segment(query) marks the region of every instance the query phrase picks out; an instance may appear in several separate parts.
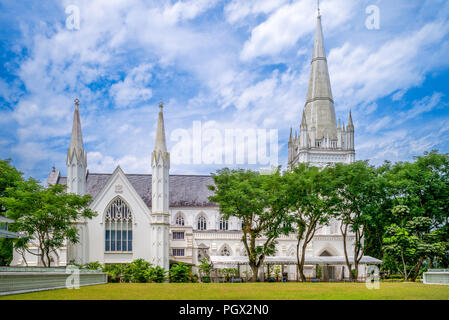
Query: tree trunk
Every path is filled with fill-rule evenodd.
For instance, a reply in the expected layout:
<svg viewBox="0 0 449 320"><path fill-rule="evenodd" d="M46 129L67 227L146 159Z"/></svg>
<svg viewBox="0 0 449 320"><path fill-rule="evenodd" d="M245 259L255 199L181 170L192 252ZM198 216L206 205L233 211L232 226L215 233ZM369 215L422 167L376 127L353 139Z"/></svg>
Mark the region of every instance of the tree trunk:
<svg viewBox="0 0 449 320"><path fill-rule="evenodd" d="M423 258L420 258L418 262L418 263L415 268L412 276L411 279L412 282L416 282L416 280L419 274L420 269L424 260Z"/></svg>
<svg viewBox="0 0 449 320"><path fill-rule="evenodd" d="M298 238L296 250L297 256L296 254L297 261L297 265L296 272L297 274L296 277L297 282L299 277L300 271L300 264L299 251L301 238L299 236Z"/></svg>
<svg viewBox="0 0 449 320"><path fill-rule="evenodd" d="M306 282L306 278L304 274L304 269L305 257L305 253L307 245L307 244L305 241L302 247L301 257L301 261L299 266L299 270L301 279L302 282Z"/></svg>
<svg viewBox="0 0 449 320"><path fill-rule="evenodd" d="M352 283L353 279L351 265L348 258L347 247L346 238L347 240L347 232L348 226L346 223L343 231L342 225L343 227L343 221L340 227L340 228L340 229L343 239L343 246L345 258L346 265L349 271L350 282L351 281Z"/></svg>
<svg viewBox="0 0 449 320"><path fill-rule="evenodd" d="M258 276L258 272L259 268L256 266L252 264L250 264L251 269L253 274L251 281L253 282L257 282Z"/></svg>

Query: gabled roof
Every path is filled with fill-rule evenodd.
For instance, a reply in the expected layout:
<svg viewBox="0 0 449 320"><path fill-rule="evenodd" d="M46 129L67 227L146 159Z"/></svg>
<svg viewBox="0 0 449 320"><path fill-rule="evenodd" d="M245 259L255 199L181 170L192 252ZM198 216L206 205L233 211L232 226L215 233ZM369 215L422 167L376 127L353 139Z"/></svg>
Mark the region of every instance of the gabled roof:
<svg viewBox="0 0 449 320"><path fill-rule="evenodd" d="M213 192L208 189L206 185L214 185L212 176L200 175L170 175L169 182L169 191L170 207L214 207L218 205L209 201L208 197L213 195ZM151 208L152 192L152 178L151 174L126 174L126 176L139 195L148 207ZM106 184L112 174L105 174L89 173L86 180L87 186L87 193L91 195L94 200ZM66 185L67 181L67 177L59 177L58 184Z"/></svg>

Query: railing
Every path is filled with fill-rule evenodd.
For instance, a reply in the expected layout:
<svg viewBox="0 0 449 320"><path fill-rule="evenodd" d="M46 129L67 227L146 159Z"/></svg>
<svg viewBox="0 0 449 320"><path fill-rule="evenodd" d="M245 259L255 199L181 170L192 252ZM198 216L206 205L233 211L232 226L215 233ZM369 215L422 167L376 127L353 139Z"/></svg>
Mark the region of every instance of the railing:
<svg viewBox="0 0 449 320"><path fill-rule="evenodd" d="M66 271L66 267L52 267L48 268L42 267L0 267L0 272L31 272L52 273L65 273ZM101 272L98 270L79 269L80 273L96 273Z"/></svg>
<svg viewBox="0 0 449 320"><path fill-rule="evenodd" d="M429 269L428 272L449 272L449 269Z"/></svg>

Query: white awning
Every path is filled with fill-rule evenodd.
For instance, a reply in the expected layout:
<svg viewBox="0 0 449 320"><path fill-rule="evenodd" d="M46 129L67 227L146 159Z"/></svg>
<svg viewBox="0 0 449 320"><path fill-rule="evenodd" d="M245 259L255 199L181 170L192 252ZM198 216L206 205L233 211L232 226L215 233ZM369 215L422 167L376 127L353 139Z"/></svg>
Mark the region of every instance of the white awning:
<svg viewBox="0 0 449 320"><path fill-rule="evenodd" d="M306 256L305 261L305 265L345 265L346 261L345 256ZM216 266L224 265L228 266L247 265L249 260L247 256L210 256L211 262ZM297 259L293 256L277 256L273 257L265 257L264 264L275 265L293 265L297 264ZM359 263L360 264L380 264L384 263L380 260L369 256L363 256ZM354 259L352 256L348 256L350 264L354 264Z"/></svg>

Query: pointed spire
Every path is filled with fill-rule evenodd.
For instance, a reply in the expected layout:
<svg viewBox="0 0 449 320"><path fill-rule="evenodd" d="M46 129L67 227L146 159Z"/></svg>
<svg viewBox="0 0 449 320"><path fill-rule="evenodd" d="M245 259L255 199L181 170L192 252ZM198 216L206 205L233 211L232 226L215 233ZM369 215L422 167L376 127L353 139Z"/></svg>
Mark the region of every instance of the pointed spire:
<svg viewBox="0 0 449 320"><path fill-rule="evenodd" d="M322 139L327 131L332 139L337 139L337 124L329 74L323 36L321 17L319 13L317 19L313 56L311 63L311 68L308 87L306 103L304 108L307 116L306 120L308 128L316 127L316 139Z"/></svg>
<svg viewBox="0 0 449 320"><path fill-rule="evenodd" d="M347 128L350 130L353 130L354 129L352 117L352 112L350 109L349 116L348 124Z"/></svg>
<svg viewBox="0 0 449 320"><path fill-rule="evenodd" d="M163 114L163 102L159 102L159 115L157 127L155 144L154 151L158 151L167 152L164 123Z"/></svg>
<svg viewBox="0 0 449 320"><path fill-rule="evenodd" d="M290 135L289 142L292 142L293 136L293 132L291 127L290 131Z"/></svg>
<svg viewBox="0 0 449 320"><path fill-rule="evenodd" d="M306 118L306 114L304 109L303 112L302 119L300 127L302 129L306 129L307 127Z"/></svg>
<svg viewBox="0 0 449 320"><path fill-rule="evenodd" d="M72 132L70 145L68 150L67 159L67 163L71 163L73 156L80 160L86 165L87 160L83 142L81 125L79 111L79 100L78 97L75 101L75 108L73 121L72 128Z"/></svg>

